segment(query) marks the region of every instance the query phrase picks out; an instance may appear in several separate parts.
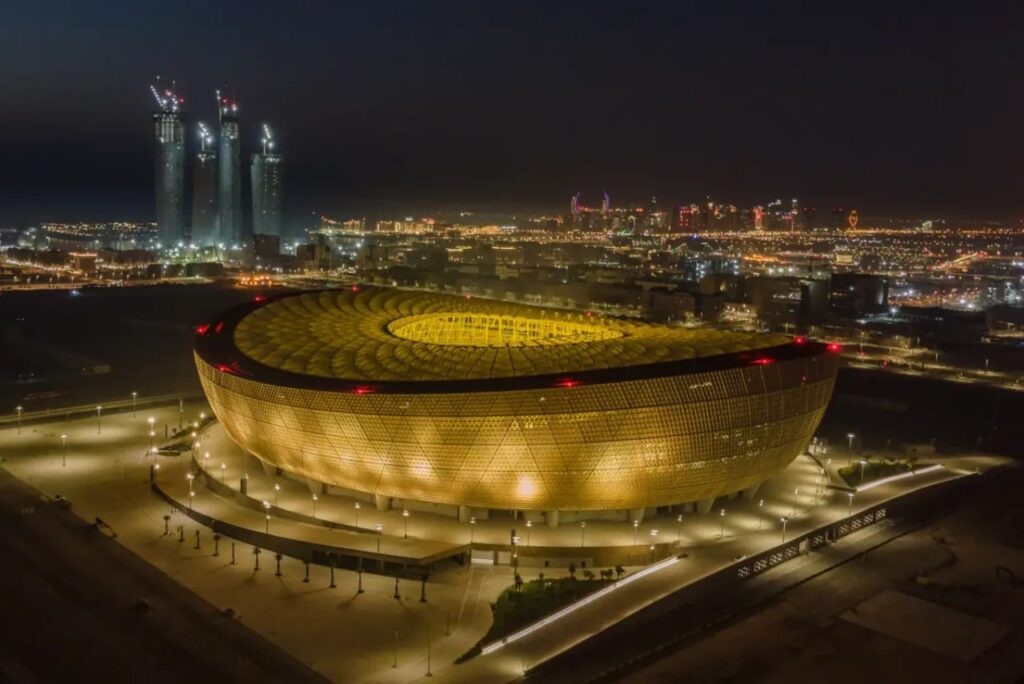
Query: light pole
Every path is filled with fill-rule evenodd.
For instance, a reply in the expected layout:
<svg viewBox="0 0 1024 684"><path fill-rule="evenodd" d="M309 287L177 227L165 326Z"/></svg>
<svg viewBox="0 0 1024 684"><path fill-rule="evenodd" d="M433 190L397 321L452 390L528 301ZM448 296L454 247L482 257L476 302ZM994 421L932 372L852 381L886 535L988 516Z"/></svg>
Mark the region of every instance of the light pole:
<svg viewBox="0 0 1024 684"><path fill-rule="evenodd" d="M270 514L271 505L269 501L264 501L262 502L265 512L265 533L269 534L269 526L271 517Z"/></svg>
<svg viewBox="0 0 1024 684"><path fill-rule="evenodd" d="M677 545L681 544L681 528L683 520L683 515L679 514L677 517Z"/></svg>
<svg viewBox="0 0 1024 684"><path fill-rule="evenodd" d="M863 486L864 482L865 472L865 467L868 462L864 459L859 460L860 470L860 482Z"/></svg>
<svg viewBox="0 0 1024 684"><path fill-rule="evenodd" d="M721 523L720 532L720 540L724 539L724 523L726 511L723 507L720 511L720 519Z"/></svg>
<svg viewBox="0 0 1024 684"><path fill-rule="evenodd" d="M17 420L17 434L20 435L21 433L21 422L23 407L20 405L16 406Z"/></svg>
<svg viewBox="0 0 1024 684"><path fill-rule="evenodd" d="M763 510L764 500L765 499L761 498L758 503L759 510L758 515L758 529L761 530L763 526Z"/></svg>
<svg viewBox="0 0 1024 684"><path fill-rule="evenodd" d="M471 516L469 521L470 529L470 543L472 544L474 541L474 531L476 523L476 518L473 516Z"/></svg>
<svg viewBox="0 0 1024 684"><path fill-rule="evenodd" d="M529 521L526 521L527 535L527 545L529 548L530 544L530 541L532 525L532 521L527 520Z"/></svg>
<svg viewBox="0 0 1024 684"><path fill-rule="evenodd" d="M67 440L68 434L61 434L62 448L62 467L66 467L66 454Z"/></svg>
<svg viewBox="0 0 1024 684"><path fill-rule="evenodd" d="M147 418L147 422L149 426L149 449L150 453L153 453L155 448L154 442L155 434L156 434L154 429L155 423L155 417L151 416Z"/></svg>
<svg viewBox="0 0 1024 684"><path fill-rule="evenodd" d="M136 417L137 399L138 395L138 391L132 391L131 395L132 399L132 414L133 418Z"/></svg>
<svg viewBox="0 0 1024 684"><path fill-rule="evenodd" d="M274 507L278 507L279 503L279 499L280 485L277 483L275 483L274 488Z"/></svg>
<svg viewBox="0 0 1024 684"><path fill-rule="evenodd" d="M408 538L407 528L408 524L408 519L410 514L408 509L403 509L402 515L403 519L403 538Z"/></svg>
<svg viewBox="0 0 1024 684"><path fill-rule="evenodd" d="M847 466L849 467L851 464L853 449L853 442L855 438L855 434L851 432L847 434L848 444L848 461Z"/></svg>
<svg viewBox="0 0 1024 684"><path fill-rule="evenodd" d="M580 524L581 534L581 549L584 545L585 537L586 522L581 520Z"/></svg>
<svg viewBox="0 0 1024 684"><path fill-rule="evenodd" d="M794 488L794 500L792 517L796 517L798 505L799 488Z"/></svg>
<svg viewBox="0 0 1024 684"><path fill-rule="evenodd" d="M313 510L313 517L316 518L317 516L317 505L318 497L316 493L312 494Z"/></svg>
<svg viewBox="0 0 1024 684"><path fill-rule="evenodd" d="M786 536L786 532L787 524L790 518L785 517L781 517L780 520L782 524L782 543L785 543Z"/></svg>
<svg viewBox="0 0 1024 684"><path fill-rule="evenodd" d="M634 546L637 545L638 539L637 540L638 534L638 529L640 522L639 520L635 520L633 521L634 533Z"/></svg>
<svg viewBox="0 0 1024 684"><path fill-rule="evenodd" d="M225 474L226 468L226 464L222 462L220 466L221 473L221 477L220 479L222 484L224 481Z"/></svg>
<svg viewBox="0 0 1024 684"><path fill-rule="evenodd" d="M381 539L383 526L380 522L375 525L375 529L377 533L377 552L379 553L381 550Z"/></svg>
<svg viewBox="0 0 1024 684"><path fill-rule="evenodd" d="M102 406L98 405L96 408L97 418L97 434L101 434L101 418Z"/></svg>
<svg viewBox="0 0 1024 684"><path fill-rule="evenodd" d="M359 513L361 506L360 502L355 502L354 506L355 514L355 527L358 528L359 526Z"/></svg>
<svg viewBox="0 0 1024 684"><path fill-rule="evenodd" d="M183 398L179 398L179 430L183 425Z"/></svg>
<svg viewBox="0 0 1024 684"><path fill-rule="evenodd" d="M194 495L193 485L194 475L190 472L186 474L186 478L188 482L189 492L189 510L191 510L192 504L192 499Z"/></svg>
<svg viewBox="0 0 1024 684"><path fill-rule="evenodd" d="M848 492L848 517L852 516L852 505L854 498L855 492L851 491L852 492Z"/></svg>

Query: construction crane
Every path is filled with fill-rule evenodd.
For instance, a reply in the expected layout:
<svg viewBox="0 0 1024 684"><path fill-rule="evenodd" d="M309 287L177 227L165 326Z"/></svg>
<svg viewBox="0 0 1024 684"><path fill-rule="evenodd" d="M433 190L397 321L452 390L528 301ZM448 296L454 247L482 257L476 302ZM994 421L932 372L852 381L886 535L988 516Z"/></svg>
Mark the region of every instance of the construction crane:
<svg viewBox="0 0 1024 684"><path fill-rule="evenodd" d="M205 153L207 144L211 144L213 140L213 137L209 129L204 122L198 122L199 134L201 149Z"/></svg>
<svg viewBox="0 0 1024 684"><path fill-rule="evenodd" d="M185 102L184 98L178 96L175 91L175 83L173 80L170 89L161 89L160 78L158 75L156 85L150 85L149 88L161 111L168 112L177 112Z"/></svg>
<svg viewBox="0 0 1024 684"><path fill-rule="evenodd" d="M263 134L261 140L263 148L263 154L266 155L268 151L268 147L272 152L274 145L273 137L267 124L263 124L262 127Z"/></svg>

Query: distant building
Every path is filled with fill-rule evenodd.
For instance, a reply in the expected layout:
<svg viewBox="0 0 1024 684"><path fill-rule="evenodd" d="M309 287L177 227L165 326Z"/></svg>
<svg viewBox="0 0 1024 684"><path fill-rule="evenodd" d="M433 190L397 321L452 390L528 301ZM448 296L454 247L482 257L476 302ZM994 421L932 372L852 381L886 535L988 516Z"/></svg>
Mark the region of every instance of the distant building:
<svg viewBox="0 0 1024 684"><path fill-rule="evenodd" d="M274 144L268 127L264 126L264 135L262 139L263 151L252 156L251 174L253 232L256 234L281 236L282 217L283 166L284 156L271 152Z"/></svg>
<svg viewBox="0 0 1024 684"><path fill-rule="evenodd" d="M218 211L218 193L217 189L218 173L217 153L213 150L208 150L204 148L196 152L193 169L193 196L191 242L199 246L211 246L217 243L216 231Z"/></svg>
<svg viewBox="0 0 1024 684"><path fill-rule="evenodd" d="M830 306L835 315L852 318L868 314L882 313L888 309L888 280L881 276L857 273L832 274L831 283Z"/></svg>
<svg viewBox="0 0 1024 684"><path fill-rule="evenodd" d="M158 105L158 110L152 114L156 144L155 177L156 217L158 232L157 241L164 247L171 247L185 239L184 191L185 177L185 114L180 108L184 100L171 90L160 91L156 88L150 87Z"/></svg>
<svg viewBox="0 0 1024 684"><path fill-rule="evenodd" d="M804 326L824 318L827 312L828 292L828 281L793 277L773 277L760 276L747 279L746 288L751 305L756 309L759 318L771 327L790 326Z"/></svg>
<svg viewBox="0 0 1024 684"><path fill-rule="evenodd" d="M254 251L257 259L264 260L270 260L274 259L280 255L280 238L276 235L261 233L256 233L254 236Z"/></svg>
<svg viewBox="0 0 1024 684"><path fill-rule="evenodd" d="M243 244L247 239L242 222L242 189L240 147L237 103L218 93L218 102L220 129L218 160L218 199L217 242L230 246Z"/></svg>

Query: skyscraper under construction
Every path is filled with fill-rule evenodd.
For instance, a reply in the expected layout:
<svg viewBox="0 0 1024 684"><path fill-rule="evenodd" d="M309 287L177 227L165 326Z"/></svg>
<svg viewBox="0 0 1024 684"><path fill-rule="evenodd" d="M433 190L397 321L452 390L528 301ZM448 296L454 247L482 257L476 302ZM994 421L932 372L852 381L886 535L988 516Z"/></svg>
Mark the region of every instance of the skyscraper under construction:
<svg viewBox="0 0 1024 684"><path fill-rule="evenodd" d="M253 233L259 235L281 236L283 167L284 159L283 155L273 153L274 143L269 127L264 125L262 129L261 146L262 151L252 155L251 180L253 219Z"/></svg>
<svg viewBox="0 0 1024 684"><path fill-rule="evenodd" d="M185 116L182 108L185 101L172 90L149 86L159 108L153 113L154 131L157 146L155 164L156 218L159 244L165 248L173 247L185 239L184 187L185 181Z"/></svg>
<svg viewBox="0 0 1024 684"><path fill-rule="evenodd" d="M216 235L218 201L217 186L218 167L216 150L212 147L213 137L211 131L203 123L199 123L200 149L196 151L193 170L193 197L191 243L204 247L216 244L218 240Z"/></svg>
<svg viewBox="0 0 1024 684"><path fill-rule="evenodd" d="M240 147L237 102L224 96L218 91L217 95L220 127L218 162L218 202L217 241L227 247L244 245L248 237L244 232L242 220L242 189Z"/></svg>

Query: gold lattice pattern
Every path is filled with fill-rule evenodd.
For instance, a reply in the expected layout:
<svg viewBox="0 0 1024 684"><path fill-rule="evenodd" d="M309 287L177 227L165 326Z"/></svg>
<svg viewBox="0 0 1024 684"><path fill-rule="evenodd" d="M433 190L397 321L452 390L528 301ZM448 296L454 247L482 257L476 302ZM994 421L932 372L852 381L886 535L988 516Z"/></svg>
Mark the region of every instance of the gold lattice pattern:
<svg viewBox="0 0 1024 684"><path fill-rule="evenodd" d="M500 509L591 510L649 507L704 499L750 488L786 466L806 447L830 400L839 355L825 353L772 363L638 380L543 389L421 394L334 392L276 386L221 371L196 357L201 381L212 408L233 439L258 457L291 472L326 483L395 498ZM284 313L336 304L341 299L358 304L378 303L338 297L333 292L327 297L297 297L271 318L271 339L310 330L316 320ZM262 359L276 359L281 366L292 366L296 346L276 358L251 326L235 339L250 341L246 348ZM329 336L307 338L311 347L298 363L301 368L315 366ZM387 301L405 316L415 314L422 300L411 296L403 305ZM644 348L659 348L658 357L676 347L656 335ZM335 368L333 347L319 369ZM391 314L374 318L382 334ZM644 327L615 322L630 334ZM242 322L264 320L258 310ZM399 365L390 372L402 376Z"/></svg>

